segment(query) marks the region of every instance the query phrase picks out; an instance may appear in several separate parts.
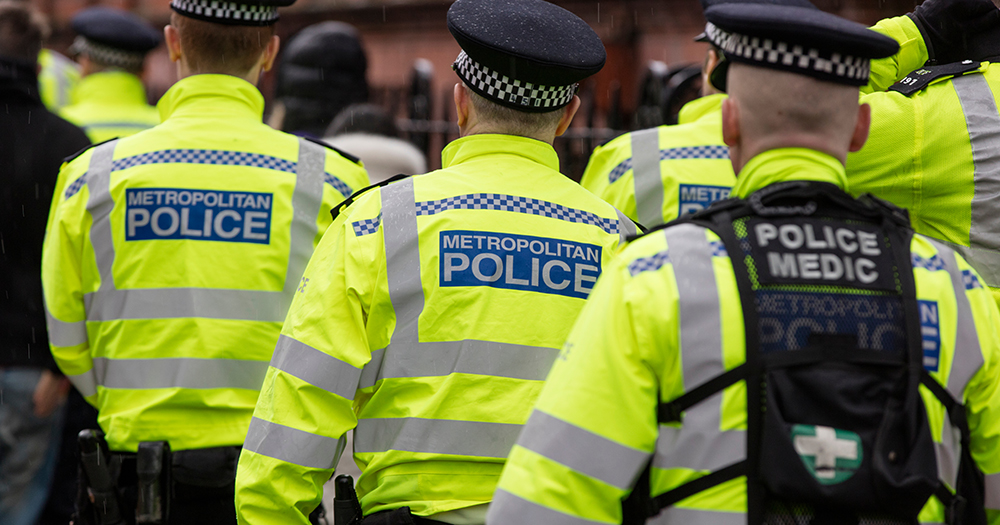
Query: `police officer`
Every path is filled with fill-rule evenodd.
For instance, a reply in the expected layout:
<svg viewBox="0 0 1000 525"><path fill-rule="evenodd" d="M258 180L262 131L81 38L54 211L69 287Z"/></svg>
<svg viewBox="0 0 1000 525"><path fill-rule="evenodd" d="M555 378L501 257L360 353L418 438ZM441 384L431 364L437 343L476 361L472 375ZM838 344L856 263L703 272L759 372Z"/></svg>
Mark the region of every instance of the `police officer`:
<svg viewBox="0 0 1000 525"><path fill-rule="evenodd" d="M912 233L902 210L871 198L856 200L844 192L846 153L862 147L869 127L869 107L858 102L858 87L868 81L870 59L890 56L898 48L893 40L833 15L802 7L724 4L706 10L708 36L727 56L729 98L723 104L723 133L737 176L733 199L647 235L628 246L603 275L570 336L507 463L487 519L489 523L621 523L640 523L681 524L918 522L986 522L978 469L985 473L985 502L995 523L1000 477L1000 315L975 271L947 245Z"/></svg>
<svg viewBox="0 0 1000 525"><path fill-rule="evenodd" d="M899 82L886 91L866 95L863 100L873 107L872 137L864 149L848 157L849 190L855 194L870 192L909 210L914 230L945 241L970 261L1000 302L1000 227L997 223L1000 150L994 137L1000 121L994 93L1000 93L1000 68L993 63L1000 60L1000 15L991 0L928 0L909 16L892 19L894 38L915 43L904 47L896 58ZM947 9L956 23L944 24L935 20ZM923 67L929 57L937 65Z"/></svg>
<svg viewBox="0 0 1000 525"><path fill-rule="evenodd" d="M94 143L118 137L128 136L158 124L161 118L155 107L148 105L145 89L140 78L146 53L157 47L162 39L159 33L141 18L123 10L101 7L93 7L80 12L73 17L71 25L78 34L72 49L81 65L82 78L71 94L71 104L61 109L60 115L83 128Z"/></svg>
<svg viewBox="0 0 1000 525"><path fill-rule="evenodd" d="M681 215L703 209L713 202L727 198L736 181L721 132L721 105L727 96L710 82L710 76L722 59L721 51L709 43L702 69L702 97L686 104L680 111L677 125L666 125L625 134L595 149L581 180L582 185L621 210L629 217L646 227L653 227L670 221ZM807 0L746 0L751 3L772 3L813 7ZM701 0L704 9L717 4L738 2L742 0ZM700 42L709 42L704 33L694 39Z"/></svg>
<svg viewBox="0 0 1000 525"><path fill-rule="evenodd" d="M174 0L171 24L165 28L166 43L181 79L158 101L165 122L147 131L90 148L65 165L60 176L69 182L60 196L43 249L43 277L50 341L56 361L73 383L99 411L99 421L112 456L120 461L120 513L131 522L138 485L145 494L141 501L149 506L152 494L173 495L167 523L235 523L233 496L236 460L281 326L294 292L308 283L300 278L310 255L331 220L330 209L368 181L361 165L323 145L276 131L262 123L264 99L253 83L271 66L280 42L272 33L278 6L290 5L292 0L229 2L224 9L210 0ZM172 465L136 451L161 451L165 442L173 452ZM172 485L147 479L158 468L174 477ZM91 487L117 472L85 476ZM95 503L96 521L109 520L105 507ZM137 469L145 473L149 486L139 484Z"/></svg>
<svg viewBox="0 0 1000 525"><path fill-rule="evenodd" d="M462 81L453 90L462 137L445 147L442 170L394 182L354 197L325 235L308 269L285 324L241 455L237 481L237 508L241 523L301 523L316 504L339 456L343 433L355 426L353 455L362 472L357 488L367 523L481 523L505 460L566 334L597 278L633 225L619 212L559 173L552 141L567 128L578 107L577 82L601 70L607 56L598 37L588 25L570 12L543 0L457 0L448 11L448 26L462 49L453 67Z"/></svg>
<svg viewBox="0 0 1000 525"><path fill-rule="evenodd" d="M56 111L70 103L70 93L80 81L80 69L77 63L61 54L48 48L43 48L38 55L40 96L46 107L52 111Z"/></svg>

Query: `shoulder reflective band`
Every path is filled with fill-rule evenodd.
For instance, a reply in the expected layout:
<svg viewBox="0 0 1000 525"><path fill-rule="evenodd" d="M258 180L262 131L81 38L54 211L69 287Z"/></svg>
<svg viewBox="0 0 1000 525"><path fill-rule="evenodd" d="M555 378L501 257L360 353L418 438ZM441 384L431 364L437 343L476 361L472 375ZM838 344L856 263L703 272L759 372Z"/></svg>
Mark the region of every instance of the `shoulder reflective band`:
<svg viewBox="0 0 1000 525"><path fill-rule="evenodd" d="M971 205L971 220L969 242L972 248L962 251L990 287L1000 287L1000 231L996 227L996 219L1000 213L1000 171L1000 118L993 93L984 75L970 74L953 79L952 83L960 101L967 125L972 151L974 170L974 195Z"/></svg>
<svg viewBox="0 0 1000 525"><path fill-rule="evenodd" d="M649 228L663 223L664 191L660 164L659 127L638 131L631 133L633 179L637 218L640 223Z"/></svg>
<svg viewBox="0 0 1000 525"><path fill-rule="evenodd" d="M712 258L713 248L707 240L705 228L690 223L664 229L678 288L681 360L683 367L684 389L688 391L724 372L720 305ZM660 469L683 468L704 471L714 471L746 459L746 436L743 430L721 430L722 405L723 391L684 411L681 427L661 425L653 465Z"/></svg>
<svg viewBox="0 0 1000 525"><path fill-rule="evenodd" d="M95 148L87 175L89 191L88 210L93 218L91 239L101 280L100 289L84 296L88 321L105 321L127 319L149 319L199 317L223 319L282 322L311 253L317 232L317 219L321 205L325 152L323 147L299 138L300 149L295 189L292 198L293 214L290 231L290 250L284 285L280 291L196 288L117 289L114 282L115 251L110 216L114 203L109 190L113 152L117 141L108 142Z"/></svg>

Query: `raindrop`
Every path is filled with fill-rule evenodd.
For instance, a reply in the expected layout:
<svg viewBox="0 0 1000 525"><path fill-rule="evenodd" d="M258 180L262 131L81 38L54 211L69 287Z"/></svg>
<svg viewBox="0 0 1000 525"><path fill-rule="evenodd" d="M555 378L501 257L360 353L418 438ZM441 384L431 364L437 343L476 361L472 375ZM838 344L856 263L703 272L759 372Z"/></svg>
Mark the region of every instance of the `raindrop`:
<svg viewBox="0 0 1000 525"><path fill-rule="evenodd" d="M28 116L27 122L30 126L31 116L31 112L29 109L27 116Z"/></svg>
<svg viewBox="0 0 1000 525"><path fill-rule="evenodd" d="M382 9L382 19L383 23L386 22L386 6L383 6Z"/></svg>
<svg viewBox="0 0 1000 525"><path fill-rule="evenodd" d="M597 6L597 23L600 24L600 15L601 17L600 10L600 4L598 1Z"/></svg>

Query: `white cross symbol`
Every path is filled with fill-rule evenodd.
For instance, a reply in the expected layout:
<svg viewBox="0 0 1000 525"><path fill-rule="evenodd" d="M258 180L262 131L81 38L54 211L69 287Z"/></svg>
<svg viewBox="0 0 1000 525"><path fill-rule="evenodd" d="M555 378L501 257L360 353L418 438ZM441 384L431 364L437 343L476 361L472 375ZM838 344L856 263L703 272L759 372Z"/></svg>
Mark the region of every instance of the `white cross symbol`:
<svg viewBox="0 0 1000 525"><path fill-rule="evenodd" d="M852 460L856 460L858 456L858 446L855 441L836 438L836 431L832 427L815 426L816 436L799 435L794 438L794 448L801 455L815 456L816 478L833 478L835 474L836 458L842 458Z"/></svg>

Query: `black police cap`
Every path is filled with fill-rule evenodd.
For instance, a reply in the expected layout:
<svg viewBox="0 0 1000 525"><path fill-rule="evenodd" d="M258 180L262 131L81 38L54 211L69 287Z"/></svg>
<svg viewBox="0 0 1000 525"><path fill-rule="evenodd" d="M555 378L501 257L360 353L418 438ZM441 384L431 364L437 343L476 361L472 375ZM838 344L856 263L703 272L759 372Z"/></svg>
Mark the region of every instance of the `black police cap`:
<svg viewBox="0 0 1000 525"><path fill-rule="evenodd" d="M101 7L93 7L81 11L72 18L71 25L74 31L91 42L126 52L143 54L157 47L162 40L161 33L140 17L123 10Z"/></svg>
<svg viewBox="0 0 1000 525"><path fill-rule="evenodd" d="M896 41L873 31L862 25L813 8L790 6L732 3L712 6L704 13L707 20L706 33L712 43L722 50L727 60L762 67L792 72L836 83L861 86L868 82L871 59L884 58L895 54L899 49Z"/></svg>
<svg viewBox="0 0 1000 525"><path fill-rule="evenodd" d="M718 5L734 3L749 3L769 5L777 5L794 6L806 8L817 9L810 1L806 0L701 0L701 4L704 11L714 6ZM702 42L709 42L708 36L704 32L695 37L695 41Z"/></svg>
<svg viewBox="0 0 1000 525"><path fill-rule="evenodd" d="M457 0L452 4L447 17L450 31L463 50L453 67L465 84L478 94L499 104L526 112L548 112L567 105L575 94L578 82L600 71L606 60L605 49L600 39L589 25L571 12L543 0Z"/></svg>
<svg viewBox="0 0 1000 525"><path fill-rule="evenodd" d="M272 25L279 20L278 7L286 7L293 4L296 0L171 0L171 8L180 15L200 20L227 25L260 26Z"/></svg>

